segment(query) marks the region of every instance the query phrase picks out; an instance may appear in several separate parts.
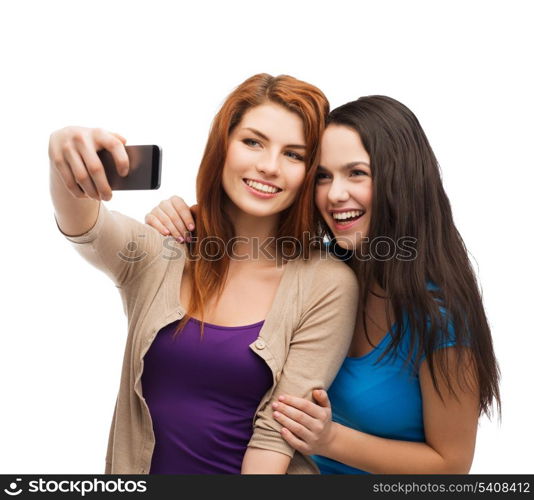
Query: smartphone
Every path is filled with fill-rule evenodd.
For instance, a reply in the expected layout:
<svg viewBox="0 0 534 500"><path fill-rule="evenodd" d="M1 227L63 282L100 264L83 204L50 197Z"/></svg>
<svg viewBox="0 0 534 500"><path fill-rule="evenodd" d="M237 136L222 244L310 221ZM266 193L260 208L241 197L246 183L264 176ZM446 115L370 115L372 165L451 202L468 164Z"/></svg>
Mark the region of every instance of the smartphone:
<svg viewBox="0 0 534 500"><path fill-rule="evenodd" d="M129 159L129 172L127 176L121 177L118 173L112 156L110 152L104 149L97 152L99 157L102 162L108 182L112 190L150 190L159 188L161 179L161 162L162 152L160 147L156 145L126 145L125 149Z"/></svg>

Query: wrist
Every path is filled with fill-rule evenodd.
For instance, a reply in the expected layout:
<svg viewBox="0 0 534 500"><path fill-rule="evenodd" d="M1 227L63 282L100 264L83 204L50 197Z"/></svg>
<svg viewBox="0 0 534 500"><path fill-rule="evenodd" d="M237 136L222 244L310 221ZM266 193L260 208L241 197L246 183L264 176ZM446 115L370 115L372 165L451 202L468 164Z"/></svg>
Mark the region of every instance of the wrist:
<svg viewBox="0 0 534 500"><path fill-rule="evenodd" d="M335 445L339 430L340 427L338 423L334 422L331 422L328 432L327 436L321 449L318 454L327 457L331 456L332 451Z"/></svg>

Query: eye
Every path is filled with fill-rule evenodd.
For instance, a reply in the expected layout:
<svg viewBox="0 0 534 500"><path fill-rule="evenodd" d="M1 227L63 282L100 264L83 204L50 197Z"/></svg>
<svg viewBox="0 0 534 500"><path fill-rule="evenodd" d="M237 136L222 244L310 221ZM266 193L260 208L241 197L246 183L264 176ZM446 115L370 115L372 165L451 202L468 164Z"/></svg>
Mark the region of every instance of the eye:
<svg viewBox="0 0 534 500"><path fill-rule="evenodd" d="M288 157L298 161L304 161L304 157L301 155L293 151L286 151L285 153Z"/></svg>
<svg viewBox="0 0 534 500"><path fill-rule="evenodd" d="M253 147L259 146L261 145L257 140L249 138L245 138L242 142L248 146Z"/></svg>
<svg viewBox="0 0 534 500"><path fill-rule="evenodd" d="M355 169L350 171L350 176L356 176L367 175L367 172L364 171L360 169Z"/></svg>
<svg viewBox="0 0 534 500"><path fill-rule="evenodd" d="M330 175L326 173L322 172L318 172L315 177L316 183L320 183L322 181L328 180L330 177Z"/></svg>

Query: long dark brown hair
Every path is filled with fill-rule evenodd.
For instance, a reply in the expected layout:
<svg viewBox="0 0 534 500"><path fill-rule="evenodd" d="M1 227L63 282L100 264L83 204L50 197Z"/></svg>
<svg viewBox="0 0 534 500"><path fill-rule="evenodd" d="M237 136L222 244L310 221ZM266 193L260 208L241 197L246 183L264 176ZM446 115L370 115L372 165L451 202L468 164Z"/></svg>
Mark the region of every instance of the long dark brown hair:
<svg viewBox="0 0 534 500"><path fill-rule="evenodd" d="M475 275L464 243L454 223L450 203L443 187L439 165L426 136L416 116L403 104L389 97L374 95L360 98L337 108L330 113L326 123L345 126L357 132L370 158L373 183L372 213L368 237L369 241L386 236L396 242L408 236L414 240L417 254L415 258L403 260L397 258L364 260L358 257L365 247L356 252L352 263L360 281L361 289L359 311L368 341L366 310L371 284L376 282L386 293L386 298L397 322L391 332L392 341L383 355L395 353L405 332L410 331L410 357L415 356L415 367L426 356L434 387L441 396L436 377L437 370L443 376L448 389L455 395L453 382L467 385L466 368L470 362L474 367L479 393L480 412L490 415L494 400L500 416L499 370L494 352L490 330ZM469 349L458 349L458 372L452 374L445 356L436 356L434 352L452 326L457 346L467 346ZM333 237L326 225L322 222L323 233ZM315 223L321 225L319 213L315 210Z"/></svg>
<svg viewBox="0 0 534 500"><path fill-rule="evenodd" d="M196 213L196 230L194 242L189 248L189 256L204 254L201 246L215 239L226 243L236 235L230 218L225 211L227 197L222 185L222 176L230 133L240 122L244 114L252 108L268 102L275 103L298 115L303 123L306 151L305 157L306 169L305 185L310 183L309 177L313 180L313 170L318 160L319 141L324 129L329 109L328 100L317 87L287 75L273 76L264 73L252 76L238 86L226 99L213 121L196 180L196 191L198 206ZM180 322L176 333L180 332L190 318L197 315L203 318L206 301L209 297L218 296L226 280L230 257L224 252L212 259L191 259L191 296L187 314ZM312 228L307 226L313 205L313 189L305 189L302 185L293 204L281 213L276 236L277 244L293 240L301 242L302 257L308 258L309 247L305 244Z"/></svg>

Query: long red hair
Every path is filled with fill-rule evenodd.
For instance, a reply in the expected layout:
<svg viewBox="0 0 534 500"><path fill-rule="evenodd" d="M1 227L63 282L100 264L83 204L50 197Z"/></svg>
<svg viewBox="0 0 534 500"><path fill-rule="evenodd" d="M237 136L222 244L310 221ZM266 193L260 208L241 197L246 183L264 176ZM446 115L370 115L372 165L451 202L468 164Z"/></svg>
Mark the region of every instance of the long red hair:
<svg viewBox="0 0 534 500"><path fill-rule="evenodd" d="M263 73L250 77L235 89L227 98L213 121L197 177L196 190L198 206L196 216L196 237L188 247L189 257L205 253L201 246L211 239L227 242L235 236L231 222L225 212L225 202L227 197L222 185L222 176L228 145L229 135L249 109L268 102L277 103L302 118L306 145L306 178L293 204L281 213L276 235L277 243L285 239L300 242L300 249L293 257L301 256L307 258L309 254L308 236L315 233L313 226L314 189L314 173L318 160L319 143L329 111L329 104L324 94L315 86L286 75L276 77ZM223 288L229 267L230 257L225 252L213 259L190 259L191 295L187 313L180 323L177 332L181 331L190 318L198 316L203 320L205 305L209 297L220 295Z"/></svg>

